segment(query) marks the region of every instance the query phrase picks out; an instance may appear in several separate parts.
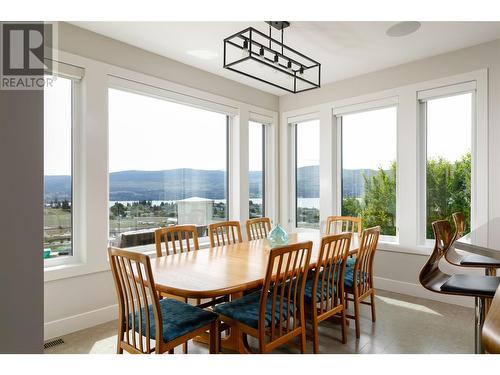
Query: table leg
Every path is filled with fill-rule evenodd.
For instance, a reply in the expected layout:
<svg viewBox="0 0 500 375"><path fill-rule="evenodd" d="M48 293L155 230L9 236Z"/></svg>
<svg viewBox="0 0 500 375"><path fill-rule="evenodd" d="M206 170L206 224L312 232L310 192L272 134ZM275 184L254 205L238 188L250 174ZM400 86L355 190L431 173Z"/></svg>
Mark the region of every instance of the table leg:
<svg viewBox="0 0 500 375"><path fill-rule="evenodd" d="M482 346L482 330L484 322L485 317L484 302L485 302L484 298L479 297L475 297L475 354L484 354L484 349Z"/></svg>
<svg viewBox="0 0 500 375"><path fill-rule="evenodd" d="M241 331L236 327L231 327L229 335L221 339L221 348L227 349L233 351L235 351L241 354L248 353L248 349L244 339ZM195 338L194 341L203 343L208 344L208 336L206 333ZM243 292L238 292L230 295L230 299L232 300L243 297Z"/></svg>

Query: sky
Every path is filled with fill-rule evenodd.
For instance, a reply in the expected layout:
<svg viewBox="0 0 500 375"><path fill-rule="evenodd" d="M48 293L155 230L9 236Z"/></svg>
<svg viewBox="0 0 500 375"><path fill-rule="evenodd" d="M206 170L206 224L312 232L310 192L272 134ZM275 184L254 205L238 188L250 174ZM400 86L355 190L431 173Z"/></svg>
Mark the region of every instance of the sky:
<svg viewBox="0 0 500 375"><path fill-rule="evenodd" d="M48 90L44 90L44 175L67 175L71 174L71 121L72 115L71 80L62 78L58 78L53 81L53 87Z"/></svg>
<svg viewBox="0 0 500 375"><path fill-rule="evenodd" d="M127 170L159 170L181 168L191 168L223 171L226 167L226 115L123 91L109 89L109 172ZM343 115L343 131L342 148L343 167L347 169L376 169L380 167L387 169L391 162L396 159L396 133L397 111L396 106L372 111ZM427 108L427 157L441 156L453 162L471 148L471 106L472 94L463 94L451 97L429 100ZM45 137L45 175L70 175L71 152L71 80L60 78L55 81L53 88L45 91L44 131ZM319 120L314 120L298 124L298 167L319 164ZM249 170L262 170L262 132L261 124L249 122Z"/></svg>

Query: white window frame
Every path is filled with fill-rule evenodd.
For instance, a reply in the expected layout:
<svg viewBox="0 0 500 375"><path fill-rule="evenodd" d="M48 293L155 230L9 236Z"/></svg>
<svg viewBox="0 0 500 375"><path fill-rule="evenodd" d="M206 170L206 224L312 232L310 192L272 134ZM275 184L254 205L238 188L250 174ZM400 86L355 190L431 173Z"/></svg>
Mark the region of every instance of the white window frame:
<svg viewBox="0 0 500 375"><path fill-rule="evenodd" d="M397 235L396 242L392 237L389 242L383 237L379 243L380 250L402 253L428 255L432 249L433 244L421 241L422 212L425 212L425 202L422 198L425 193L421 175L425 168L426 153L422 153L420 108L418 94L444 95L451 86L476 82L476 125L472 139L474 144L473 159L473 179L472 184L474 191L473 204L474 216L472 227L476 242L486 246L488 242L488 204L489 194L488 175L490 168L488 164L488 68L412 84L377 92L346 98L281 113L280 142L281 169L280 173L281 189L281 220L286 223L288 231L297 231L292 225L294 221L294 203L295 190L292 183L294 178L292 145L294 140L290 124L299 119L320 118L320 210L322 230L326 216L340 213L339 163L340 153L337 118L338 114L387 106L396 103L398 116L397 131L397 199L396 203L397 217ZM461 90L468 89L466 85Z"/></svg>
<svg viewBox="0 0 500 375"><path fill-rule="evenodd" d="M297 154L296 145L296 125L304 122L315 121L320 121L320 129L321 127L321 123L320 114L317 112L313 112L302 115L288 117L286 121L287 125L288 145L288 157L287 155L288 164L286 168L290 171L288 182L282 192L286 196L288 196L288 218L286 221L286 225L289 230L302 232L305 231L321 231L322 224L321 215L321 189L320 192L320 216L319 229L297 227L297 216L296 218L297 210L296 183L296 158ZM321 167L321 155L320 157L320 169Z"/></svg>
<svg viewBox="0 0 500 375"><path fill-rule="evenodd" d="M417 95L419 114L419 198L420 204L418 233L419 235L419 244L426 246L432 246L434 241L426 238L427 202L427 183L426 179L427 171L427 121L426 117L427 109L427 102L430 100L455 96L468 93L472 94L471 127L471 228L477 229L482 218L487 221L487 209L484 213L484 207L488 208L486 194L480 191L488 184L487 175L487 165L482 165L481 160L487 160L487 139L481 139L487 129L484 129L485 122L480 120L480 115L478 111L478 81L474 80L473 81L463 82L425 90L418 91ZM479 232L475 231L477 236L476 240L482 242L486 247L487 241L487 232L479 230Z"/></svg>
<svg viewBox="0 0 500 375"><path fill-rule="evenodd" d="M337 193L336 198L336 208L335 215L341 215L342 199L342 154L343 150L342 131L342 116L358 113L368 112L380 109L396 107L396 139L398 139L399 129L398 130L399 108L399 100L397 96L390 97L334 108L333 107L332 113L334 117L335 130L334 141L336 145L337 155L334 172L336 176L336 189ZM399 192L399 164L398 162L399 148L396 144L396 209L395 216L396 236L380 235L380 241L391 243L399 243L399 209L400 205Z"/></svg>
<svg viewBox="0 0 500 375"><path fill-rule="evenodd" d="M248 124L252 122L260 124L264 127L263 148L263 163L262 165L264 169L263 172L263 217L274 217L274 211L272 207L273 206L271 198L273 188L268 187L268 181L272 181L272 176L270 172L271 166L268 159L272 159L272 142L269 142L269 138L272 138L273 125L273 118L256 113L250 112ZM250 171L248 167L248 174ZM271 200L271 204L267 204L270 202Z"/></svg>
<svg viewBox="0 0 500 375"><path fill-rule="evenodd" d="M79 104L81 116L80 136L78 143L79 151L75 159L80 158L78 167L82 177L74 175L74 184L78 183L78 191L79 199L75 195L73 205L81 207L78 217L74 219L74 234L80 238L78 260L70 256L67 263L43 268L45 282L110 270L106 250L108 243L108 227L109 211L107 206L109 198L108 169L108 98L109 80L117 77L168 92L174 100L179 97L190 99L192 104L220 112L222 108L228 109L234 114L230 132L230 147L229 216L231 220L237 220L244 224L248 216L248 171L248 135L244 132L248 127L247 123L252 113L272 119L269 128L268 176L266 184L269 191L266 207L269 211L268 215L274 222L278 221L278 140L278 112L246 103L142 73L59 50L58 59L70 65L81 68L86 74L81 81ZM234 195L235 190L241 192L238 197ZM155 255L154 251L148 254Z"/></svg>
<svg viewBox="0 0 500 375"><path fill-rule="evenodd" d="M181 94L153 86L113 76L109 76L109 80L108 89L114 89L135 94L158 99L173 103L177 103L186 106L205 110L222 114L226 116L226 121L229 121L226 136L226 171L227 175L226 180L226 210L227 220L230 219L232 201L230 183L232 176L232 168L234 165L231 161L231 150L232 128L234 123L234 119L238 112L236 108ZM149 255L154 255L156 252L151 245L135 246L136 251L144 252ZM207 235L206 237L200 238L200 248L209 248L209 239ZM109 162L108 164L108 203L109 201ZM107 222L107 231L109 234L109 216Z"/></svg>
<svg viewBox="0 0 500 375"><path fill-rule="evenodd" d="M54 61L53 76L69 79L72 83L71 88L71 122L72 120L71 129L71 183L72 197L71 206L72 226L71 230L72 254L67 256L60 256L53 258L44 259L44 269L67 265L80 262L82 258L83 249L85 244L84 234L81 229L84 218L81 195L82 170L81 165L82 161L81 152L81 144L80 142L82 133L81 120L81 81L84 75L84 70L78 67L60 62Z"/></svg>

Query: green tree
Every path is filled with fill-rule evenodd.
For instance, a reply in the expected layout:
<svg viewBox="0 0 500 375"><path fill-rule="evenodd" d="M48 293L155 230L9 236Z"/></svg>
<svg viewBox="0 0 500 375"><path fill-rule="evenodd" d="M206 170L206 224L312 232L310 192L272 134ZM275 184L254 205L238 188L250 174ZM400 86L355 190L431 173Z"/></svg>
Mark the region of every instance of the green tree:
<svg viewBox="0 0 500 375"><path fill-rule="evenodd" d="M365 185L365 189L360 212L360 215L363 219L363 227L368 228L379 225L381 226L381 234L388 235L396 235L396 227L395 223L396 213L396 162L392 162L389 170L385 171L379 167L379 172L370 178L364 175Z"/></svg>

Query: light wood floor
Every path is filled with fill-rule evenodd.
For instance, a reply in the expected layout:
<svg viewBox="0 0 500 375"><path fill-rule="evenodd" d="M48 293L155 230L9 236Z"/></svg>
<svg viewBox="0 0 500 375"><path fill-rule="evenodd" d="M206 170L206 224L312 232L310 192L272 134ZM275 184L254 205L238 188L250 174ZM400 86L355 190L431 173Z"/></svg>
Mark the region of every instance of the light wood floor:
<svg viewBox="0 0 500 375"><path fill-rule="evenodd" d="M339 353L343 354L358 353L458 353L473 353L474 321L473 309L379 290L377 294L377 322L371 324L369 306L362 306L361 337L356 341L353 321L349 326L348 343L344 345L340 342L340 328L337 324L327 321L320 325L320 353ZM45 354L90 353L116 353L116 321L113 321L61 337L65 343L46 350ZM189 342L189 353L208 353L207 347L198 343ZM297 347L281 347L275 353L298 353ZM312 352L312 343L308 341L308 351ZM182 348L178 347L175 351L180 353ZM252 347L256 342L250 340Z"/></svg>

